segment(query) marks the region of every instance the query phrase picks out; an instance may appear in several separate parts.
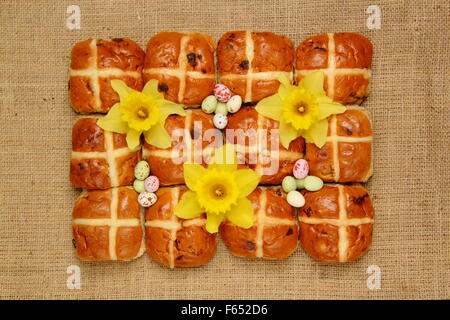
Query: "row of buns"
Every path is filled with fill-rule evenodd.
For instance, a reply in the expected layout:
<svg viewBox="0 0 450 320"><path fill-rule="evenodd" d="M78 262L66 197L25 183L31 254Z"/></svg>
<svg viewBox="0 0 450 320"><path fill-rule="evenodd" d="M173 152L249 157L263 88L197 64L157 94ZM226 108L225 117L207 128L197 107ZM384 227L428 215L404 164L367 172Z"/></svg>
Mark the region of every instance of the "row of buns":
<svg viewBox="0 0 450 320"><path fill-rule="evenodd" d="M96 125L97 118L87 117L78 119L72 127L72 152L70 166L70 179L75 186L85 189L107 189L113 187L132 185L134 178L134 169L137 163L144 158L149 164L153 174L159 178L161 185L166 186L184 184L183 163L187 161L201 163L206 167L208 158L215 148L210 145L216 141L205 141L204 136L206 130L217 130L217 136L222 138L217 146L224 142L237 146L239 167L253 169L261 176L260 184L280 185L284 177L291 174L296 160L305 157L309 164L311 174L319 177L326 182L337 182L342 183L367 181L372 174L372 129L368 114L361 106L350 106L343 114L335 115L329 118L329 130L327 140L323 147L319 148L312 143L306 143L301 136L290 143L289 149L285 149L281 144L273 148L261 150L260 144L255 150L250 143L251 139L240 140L238 136L214 129L211 115L205 113L198 109L187 110L186 116L170 115L164 126L170 134L179 128L183 136L172 136L172 146L167 149L160 149L143 142L143 149L128 150L125 135L106 131ZM248 132L258 133L257 129L278 129L278 122L259 115L253 107L244 107L239 112L229 116L228 129L241 130L242 136L246 136ZM271 145L270 137L266 135L267 144ZM194 127L194 123L201 124ZM267 157L271 161L264 161Z"/></svg>
<svg viewBox="0 0 450 320"><path fill-rule="evenodd" d="M227 222L223 223L220 228L220 235L228 250L235 256L254 258L283 259L295 252L299 243L308 254L316 259L327 262L348 262L356 260L368 250L372 240L373 206L368 192L360 184L352 185L325 185L321 190L314 192L303 191L306 201L305 206L298 211L287 203L285 194L280 187L258 187L248 197L252 204L255 212L254 225L249 229L244 229ZM217 244L217 234L209 234L204 227L206 220L204 215L194 219L186 220L176 217L173 211L181 196L187 190L185 186L163 187L157 191L158 201L142 213L142 209L137 203L137 194L131 187L121 187L102 190L84 191L76 201L73 211L73 236L76 252L80 259L90 261L130 260L139 257L146 251L149 257L162 264L171 267L193 267L205 264L215 255Z"/></svg>
<svg viewBox="0 0 450 320"><path fill-rule="evenodd" d="M176 32L161 32L149 39L145 53L134 41L124 38L118 38L110 40L90 39L77 43L73 48L71 58L69 89L71 104L74 110L81 113L106 113L118 100L118 95L111 89L110 80L121 79L130 87L140 91L149 79L157 79L159 83L159 90L164 93L166 99L191 107L199 106L204 98L212 93L216 80L228 86L234 94L240 95L245 103L254 103L277 92L279 85L278 77L283 72L294 82L299 82L302 77L315 70L323 70L325 74L324 90L336 101L346 104L360 104L368 94L371 75L372 43L362 35L354 33L335 33L317 35L307 38L295 49L293 42L286 37L269 32L234 31L223 34L217 44L209 35L198 33L183 34ZM217 67L214 61L217 55Z"/></svg>

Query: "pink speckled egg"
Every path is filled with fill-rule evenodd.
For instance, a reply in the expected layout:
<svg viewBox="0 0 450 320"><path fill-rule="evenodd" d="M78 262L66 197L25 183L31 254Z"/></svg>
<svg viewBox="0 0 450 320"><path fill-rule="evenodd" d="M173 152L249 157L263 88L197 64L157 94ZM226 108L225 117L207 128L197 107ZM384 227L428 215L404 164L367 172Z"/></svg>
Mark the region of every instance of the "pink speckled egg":
<svg viewBox="0 0 450 320"><path fill-rule="evenodd" d="M159 184L159 179L155 176L148 176L144 181L144 187L147 192L156 192L159 188L160 182Z"/></svg>
<svg viewBox="0 0 450 320"><path fill-rule="evenodd" d="M294 165L293 172L294 177L298 179L302 179L305 178L308 174L309 170L309 166L307 161L303 159L300 159L296 161Z"/></svg>
<svg viewBox="0 0 450 320"><path fill-rule="evenodd" d="M144 207L149 207L153 205L157 200L157 197L155 193L147 192L141 192L138 197L138 201L141 206Z"/></svg>
<svg viewBox="0 0 450 320"><path fill-rule="evenodd" d="M231 90L226 86L223 84L216 84L214 88L214 94L217 100L225 103L231 98L232 94Z"/></svg>

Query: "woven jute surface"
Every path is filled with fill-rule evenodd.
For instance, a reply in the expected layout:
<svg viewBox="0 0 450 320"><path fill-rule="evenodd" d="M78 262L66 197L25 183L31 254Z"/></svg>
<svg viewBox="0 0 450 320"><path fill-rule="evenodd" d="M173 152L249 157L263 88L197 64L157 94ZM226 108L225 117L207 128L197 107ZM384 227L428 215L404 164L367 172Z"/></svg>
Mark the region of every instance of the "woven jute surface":
<svg viewBox="0 0 450 320"><path fill-rule="evenodd" d="M381 29L373 30L366 28L367 7L375 3L356 0L350 1L190 1L174 0L152 1L2 1L0 5L0 158L0 299L38 298L61 299L121 298L132 299L235 299L239 298L270 299L367 299L450 298L449 285L450 256L449 175L449 61L450 43L448 38L449 8L446 1L384 1L378 4L381 10ZM372 90L364 105L369 111L374 124L374 175L367 186L373 195L376 211L373 245L367 255L355 262L343 265L320 263L311 259L300 249L285 262L235 258L220 243L216 256L202 268L168 270L144 256L133 262L89 263L79 261L73 250L71 232L71 209L78 192L70 183L68 176L72 125L77 117L68 104L67 83L70 51L73 44L89 37L129 37L144 47L149 38L159 31L166 30L206 32L218 39L223 32L238 29L264 30L284 34L297 44L308 36L319 33L349 31L362 33L374 43L374 53ZM81 29L71 31L66 27L67 7L74 4L81 8ZM81 290L67 289L67 268L75 264L81 269ZM366 270L372 264L381 269L381 289L368 290Z"/></svg>

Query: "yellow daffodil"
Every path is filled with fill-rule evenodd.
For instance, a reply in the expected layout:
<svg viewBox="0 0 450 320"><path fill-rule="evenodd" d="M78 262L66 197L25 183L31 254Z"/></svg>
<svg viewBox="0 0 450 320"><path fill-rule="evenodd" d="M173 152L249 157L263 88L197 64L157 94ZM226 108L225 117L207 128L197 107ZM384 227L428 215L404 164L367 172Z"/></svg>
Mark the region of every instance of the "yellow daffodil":
<svg viewBox="0 0 450 320"><path fill-rule="evenodd" d="M170 147L171 143L171 137L165 129L164 124L167 117L171 114L176 114L184 116L185 112L181 106L172 102L165 100L163 94L158 91L158 81L153 79L147 82L141 93L129 87L121 80L111 80L111 86L118 94L120 98L120 102L114 105L105 117L99 119L97 124L105 130L127 135L126 140L129 148L134 149L139 146L142 132L147 143L163 149Z"/></svg>
<svg viewBox="0 0 450 320"><path fill-rule="evenodd" d="M208 232L213 233L217 232L220 224L225 219L242 228L250 228L254 222L254 217L252 204L247 197L257 186L260 178L252 169L237 169L237 160L234 148L230 145L224 145L215 152L214 157L211 164L206 168L199 164L184 164L184 177L189 190L184 193L180 201L175 208L175 215L184 219L191 219L197 217L205 212L207 216L206 228Z"/></svg>
<svg viewBox="0 0 450 320"><path fill-rule="evenodd" d="M282 144L285 148L289 147L290 142L300 136L302 136L309 142L315 143L318 147L322 147L325 143L328 129L328 122L327 118L331 115L345 112L346 108L339 103L335 102L325 94L323 87L324 75L322 71L314 71L302 79L297 87L292 85L286 75L282 74L279 79L281 83L277 94L273 95L262 100L257 104L256 109L263 116L279 121L280 139Z"/></svg>

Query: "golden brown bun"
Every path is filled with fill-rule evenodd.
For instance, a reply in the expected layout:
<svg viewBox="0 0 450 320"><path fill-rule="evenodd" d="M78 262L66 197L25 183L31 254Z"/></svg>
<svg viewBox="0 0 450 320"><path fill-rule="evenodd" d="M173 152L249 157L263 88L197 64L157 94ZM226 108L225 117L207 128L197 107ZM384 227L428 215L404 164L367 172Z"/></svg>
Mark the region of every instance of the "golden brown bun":
<svg viewBox="0 0 450 320"><path fill-rule="evenodd" d="M292 41L283 36L268 32L233 31L225 33L219 41L217 50L218 64L218 71L220 75L220 81L227 86L236 94L241 96L244 102L256 102L277 92L279 85L278 76L280 72L286 72L290 77L292 74L294 55L294 47Z"/></svg>
<svg viewBox="0 0 450 320"><path fill-rule="evenodd" d="M320 177L322 180L332 182L365 182L372 176L372 133L371 124L367 113L362 107L348 107L346 112L338 115L334 115L329 118L329 125L328 138L332 141L327 141L323 147L319 149L314 143L307 143L305 157L309 164L310 170L310 174Z"/></svg>
<svg viewBox="0 0 450 320"><path fill-rule="evenodd" d="M212 153L213 148L209 145L215 142L215 137L208 141L205 132L214 132L217 136L220 143L222 138L222 133L214 127L212 115L206 114L202 110L196 109L194 110L186 110L186 116L172 115L168 117L165 123L165 128L172 138L172 144L170 148L164 149L160 149L145 142L143 152L144 159L149 162L153 174L159 178L161 185L166 185L184 184L183 169L183 162L189 162L201 163L206 167L206 160L208 155ZM189 150L195 150L195 152L189 152ZM203 147L203 158L201 149ZM172 158L173 153L176 157Z"/></svg>
<svg viewBox="0 0 450 320"><path fill-rule="evenodd" d="M171 268L176 267L193 267L205 264L213 257L216 251L216 242L217 234L211 234L206 231L205 227L206 219L205 215L193 219L187 220L181 219L175 216L173 212L175 206L180 201L182 194L188 189L181 187L160 188L156 193L158 197L158 201L146 210L145 218L146 222L146 242L147 254L156 261Z"/></svg>
<svg viewBox="0 0 450 320"><path fill-rule="evenodd" d="M337 33L333 34L322 34L313 36L307 39L297 48L295 65L296 73L295 77L297 84L308 73L314 70L323 69L325 73L324 89L333 100L346 104L361 104L368 94L371 75L370 71L372 59L372 43L365 37L356 33ZM335 70L332 76L327 75L329 68L333 68L333 63Z"/></svg>
<svg viewBox="0 0 450 320"><path fill-rule="evenodd" d="M142 70L144 59L144 52L133 40L118 38L111 41L96 39L90 39L77 43L72 50L71 67L69 85L69 94L71 101L72 108L77 112L82 113L106 113L115 103L119 102L119 96L111 87L110 80L115 79L123 80L130 87L140 91L143 87Z"/></svg>
<svg viewBox="0 0 450 320"><path fill-rule="evenodd" d="M303 248L309 255L321 261L330 262L348 262L356 260L367 252L371 244L372 236L374 210L371 198L367 190L360 185L325 185L321 190L314 192L303 191L306 202L299 212L300 228L300 241Z"/></svg>
<svg viewBox="0 0 450 320"><path fill-rule="evenodd" d="M244 229L229 222L222 223L220 227L220 234L225 244L232 254L236 256L247 257L259 257L277 259L282 259L286 258L296 250L298 239L298 226L295 214L295 209L288 204L286 200L286 194L282 191L280 187L273 187L269 189L258 187L247 197L252 203L254 209L255 219L254 225L248 229Z"/></svg>
<svg viewBox="0 0 450 320"><path fill-rule="evenodd" d="M257 154L254 150L237 150L240 154L239 159L245 160L245 164L239 164L240 168L248 167L260 174L265 167L266 173L268 173L272 165L275 170L278 163L278 169L273 174L262 174L260 182L262 184L280 184L285 176L292 174L293 167L296 160L304 157L304 140L301 136L290 143L288 150L283 147L280 142L278 143L279 153L279 162L272 158L272 161L267 161L265 164L263 160L271 160L263 155L264 151L263 152L259 146ZM259 129L267 129L267 150L276 149L276 146L272 147L271 139L272 135L270 129L279 129L279 123L271 119L260 116L254 107L242 107L239 112L229 115L227 129L234 129L235 135L227 134L226 139L228 143L247 146L254 145L257 140L256 135ZM246 134L251 137L242 140Z"/></svg>
<svg viewBox="0 0 450 320"><path fill-rule="evenodd" d="M143 228L141 222L140 207L137 201L137 194L133 189L125 187L119 187L106 190L95 190L83 192L76 201L73 210L73 239L78 257L83 260L94 261L121 260L128 260L136 258L142 254L143 250Z"/></svg>
<svg viewBox="0 0 450 320"><path fill-rule="evenodd" d="M209 35L198 33L185 34L174 32L160 32L148 41L143 74L145 83L152 79L157 79L159 82L159 91L164 92L166 99L189 106L196 106L200 105L204 98L211 94L214 88L215 82L215 66L214 61L215 43Z"/></svg>
<svg viewBox="0 0 450 320"><path fill-rule="evenodd" d="M85 189L106 189L117 186L131 185L134 180L134 168L141 158L140 148L133 152L128 149L125 135L111 132L105 131L96 125L97 119L93 118L81 118L75 122L72 131L72 154L70 168L70 178L72 183L76 186ZM114 168L109 167L113 164Z"/></svg>

